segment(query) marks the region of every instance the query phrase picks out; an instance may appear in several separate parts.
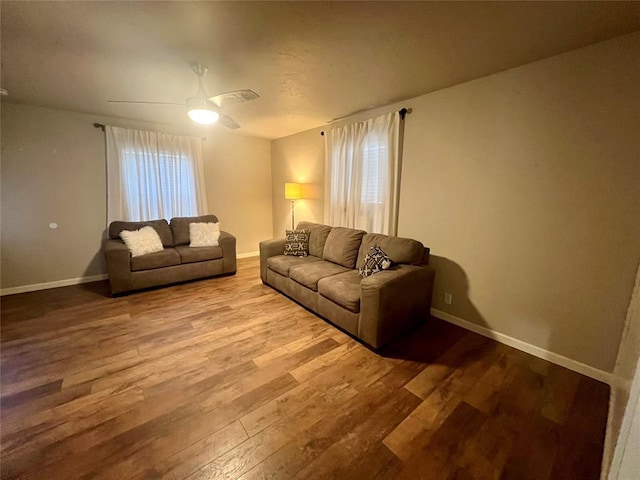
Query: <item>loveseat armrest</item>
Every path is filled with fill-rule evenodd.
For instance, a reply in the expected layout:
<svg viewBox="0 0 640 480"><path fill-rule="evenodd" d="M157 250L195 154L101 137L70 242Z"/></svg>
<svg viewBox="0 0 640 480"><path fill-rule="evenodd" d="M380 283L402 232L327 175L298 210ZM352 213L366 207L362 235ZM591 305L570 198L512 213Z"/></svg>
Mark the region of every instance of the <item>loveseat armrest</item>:
<svg viewBox="0 0 640 480"><path fill-rule="evenodd" d="M237 270L236 238L235 236L225 231L221 231L219 238L219 246L221 247L223 255L223 273L235 273Z"/></svg>
<svg viewBox="0 0 640 480"><path fill-rule="evenodd" d="M284 250L285 238L280 238L278 239L272 239L259 242L260 260L260 274L262 282L266 284L267 282L267 261L270 257L283 254Z"/></svg>
<svg viewBox="0 0 640 480"><path fill-rule="evenodd" d="M393 269L380 272L361 280L361 304L360 319L358 327L358 337L373 347L377 349L399 336L423 320L429 318L435 271L432 267L422 266L401 265Z"/></svg>
<svg viewBox="0 0 640 480"><path fill-rule="evenodd" d="M104 242L104 251L109 279L112 293L121 293L129 290L129 280L131 273L131 257L129 248L121 240L113 239L106 239Z"/></svg>

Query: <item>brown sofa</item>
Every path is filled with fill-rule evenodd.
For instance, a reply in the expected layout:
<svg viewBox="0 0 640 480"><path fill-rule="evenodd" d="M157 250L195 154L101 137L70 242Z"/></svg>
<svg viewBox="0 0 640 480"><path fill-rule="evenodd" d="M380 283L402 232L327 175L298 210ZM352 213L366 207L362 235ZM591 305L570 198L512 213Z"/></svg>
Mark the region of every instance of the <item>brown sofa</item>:
<svg viewBox="0 0 640 480"><path fill-rule="evenodd" d="M141 222L131 222L115 221L110 224L108 233L109 238L103 243L111 289L114 294L190 280L226 274L236 273L236 238L227 232L221 232L218 247L189 247L189 224L195 222L219 222L215 214L197 217L180 217L172 218L169 224L165 219ZM156 230L164 246L164 251L131 258L129 249L120 238L119 233L124 230L136 230L145 226L151 226Z"/></svg>
<svg viewBox="0 0 640 480"><path fill-rule="evenodd" d="M348 332L373 348L378 349L429 317L435 271L428 266L429 250L416 240L369 233L359 230L317 224L301 221L296 228L310 231L309 256L303 257L284 255L284 238L260 242L260 272L263 283L269 285ZM369 250L374 245L380 246L393 262L393 267L362 279L358 270Z"/></svg>

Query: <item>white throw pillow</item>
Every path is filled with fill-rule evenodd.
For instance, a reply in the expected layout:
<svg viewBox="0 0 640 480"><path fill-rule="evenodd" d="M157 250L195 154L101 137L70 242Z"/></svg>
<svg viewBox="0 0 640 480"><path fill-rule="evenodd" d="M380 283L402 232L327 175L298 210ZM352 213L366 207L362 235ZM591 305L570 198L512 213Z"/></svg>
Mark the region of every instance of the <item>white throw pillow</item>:
<svg viewBox="0 0 640 480"><path fill-rule="evenodd" d="M219 223L189 223L190 243L190 247L197 247L218 246L219 244L220 228Z"/></svg>
<svg viewBox="0 0 640 480"><path fill-rule="evenodd" d="M120 236L129 249L132 257L136 257L152 253L163 251L164 249L162 242L158 234L154 228L150 226L145 226L138 230L130 231L124 230L120 232Z"/></svg>

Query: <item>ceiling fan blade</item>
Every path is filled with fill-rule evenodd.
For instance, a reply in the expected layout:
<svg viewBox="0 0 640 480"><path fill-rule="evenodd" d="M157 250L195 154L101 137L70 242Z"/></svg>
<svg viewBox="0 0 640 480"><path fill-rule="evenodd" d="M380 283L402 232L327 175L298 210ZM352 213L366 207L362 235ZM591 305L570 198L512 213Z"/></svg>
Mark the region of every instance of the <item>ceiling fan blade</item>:
<svg viewBox="0 0 640 480"><path fill-rule="evenodd" d="M216 104L217 106L222 108L234 104L244 102L252 100L259 98L259 95L255 92L251 90L247 89L237 90L220 94L209 98L209 100Z"/></svg>
<svg viewBox="0 0 640 480"><path fill-rule="evenodd" d="M110 103L131 104L142 104L161 105L182 106L186 105L183 103L161 102L139 101L114 100L109 100L106 102Z"/></svg>
<svg viewBox="0 0 640 480"><path fill-rule="evenodd" d="M227 115L223 114L221 114L218 121L220 124L230 129L236 129L240 128L240 125L233 119Z"/></svg>

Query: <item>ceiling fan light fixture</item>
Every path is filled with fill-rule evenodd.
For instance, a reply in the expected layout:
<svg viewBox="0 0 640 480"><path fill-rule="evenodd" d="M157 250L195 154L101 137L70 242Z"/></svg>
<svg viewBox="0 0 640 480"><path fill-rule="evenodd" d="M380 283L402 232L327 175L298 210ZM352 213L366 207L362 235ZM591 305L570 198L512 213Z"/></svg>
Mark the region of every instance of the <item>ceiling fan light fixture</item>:
<svg viewBox="0 0 640 480"><path fill-rule="evenodd" d="M195 109L188 111L188 115L190 119L197 123L207 125L215 123L219 117L219 113L209 110Z"/></svg>
<svg viewBox="0 0 640 480"><path fill-rule="evenodd" d="M232 118L221 110L224 106L247 101L259 98L259 95L251 90L237 90L220 94L210 98L204 87L203 81L203 77L208 71L207 67L198 63L193 63L191 66L193 72L198 78L198 89L196 93L186 99L184 103L173 103L163 102L141 101L108 100L109 103L128 104L180 105L185 106L189 117L193 121L202 125L209 125L217 122L223 126L232 130L240 128L240 125ZM0 88L0 98L6 94L6 90Z"/></svg>
<svg viewBox="0 0 640 480"><path fill-rule="evenodd" d="M218 119L219 115L212 103L208 101L206 97L195 96L187 99L186 104L188 115L190 119L197 123L207 125L215 123Z"/></svg>

